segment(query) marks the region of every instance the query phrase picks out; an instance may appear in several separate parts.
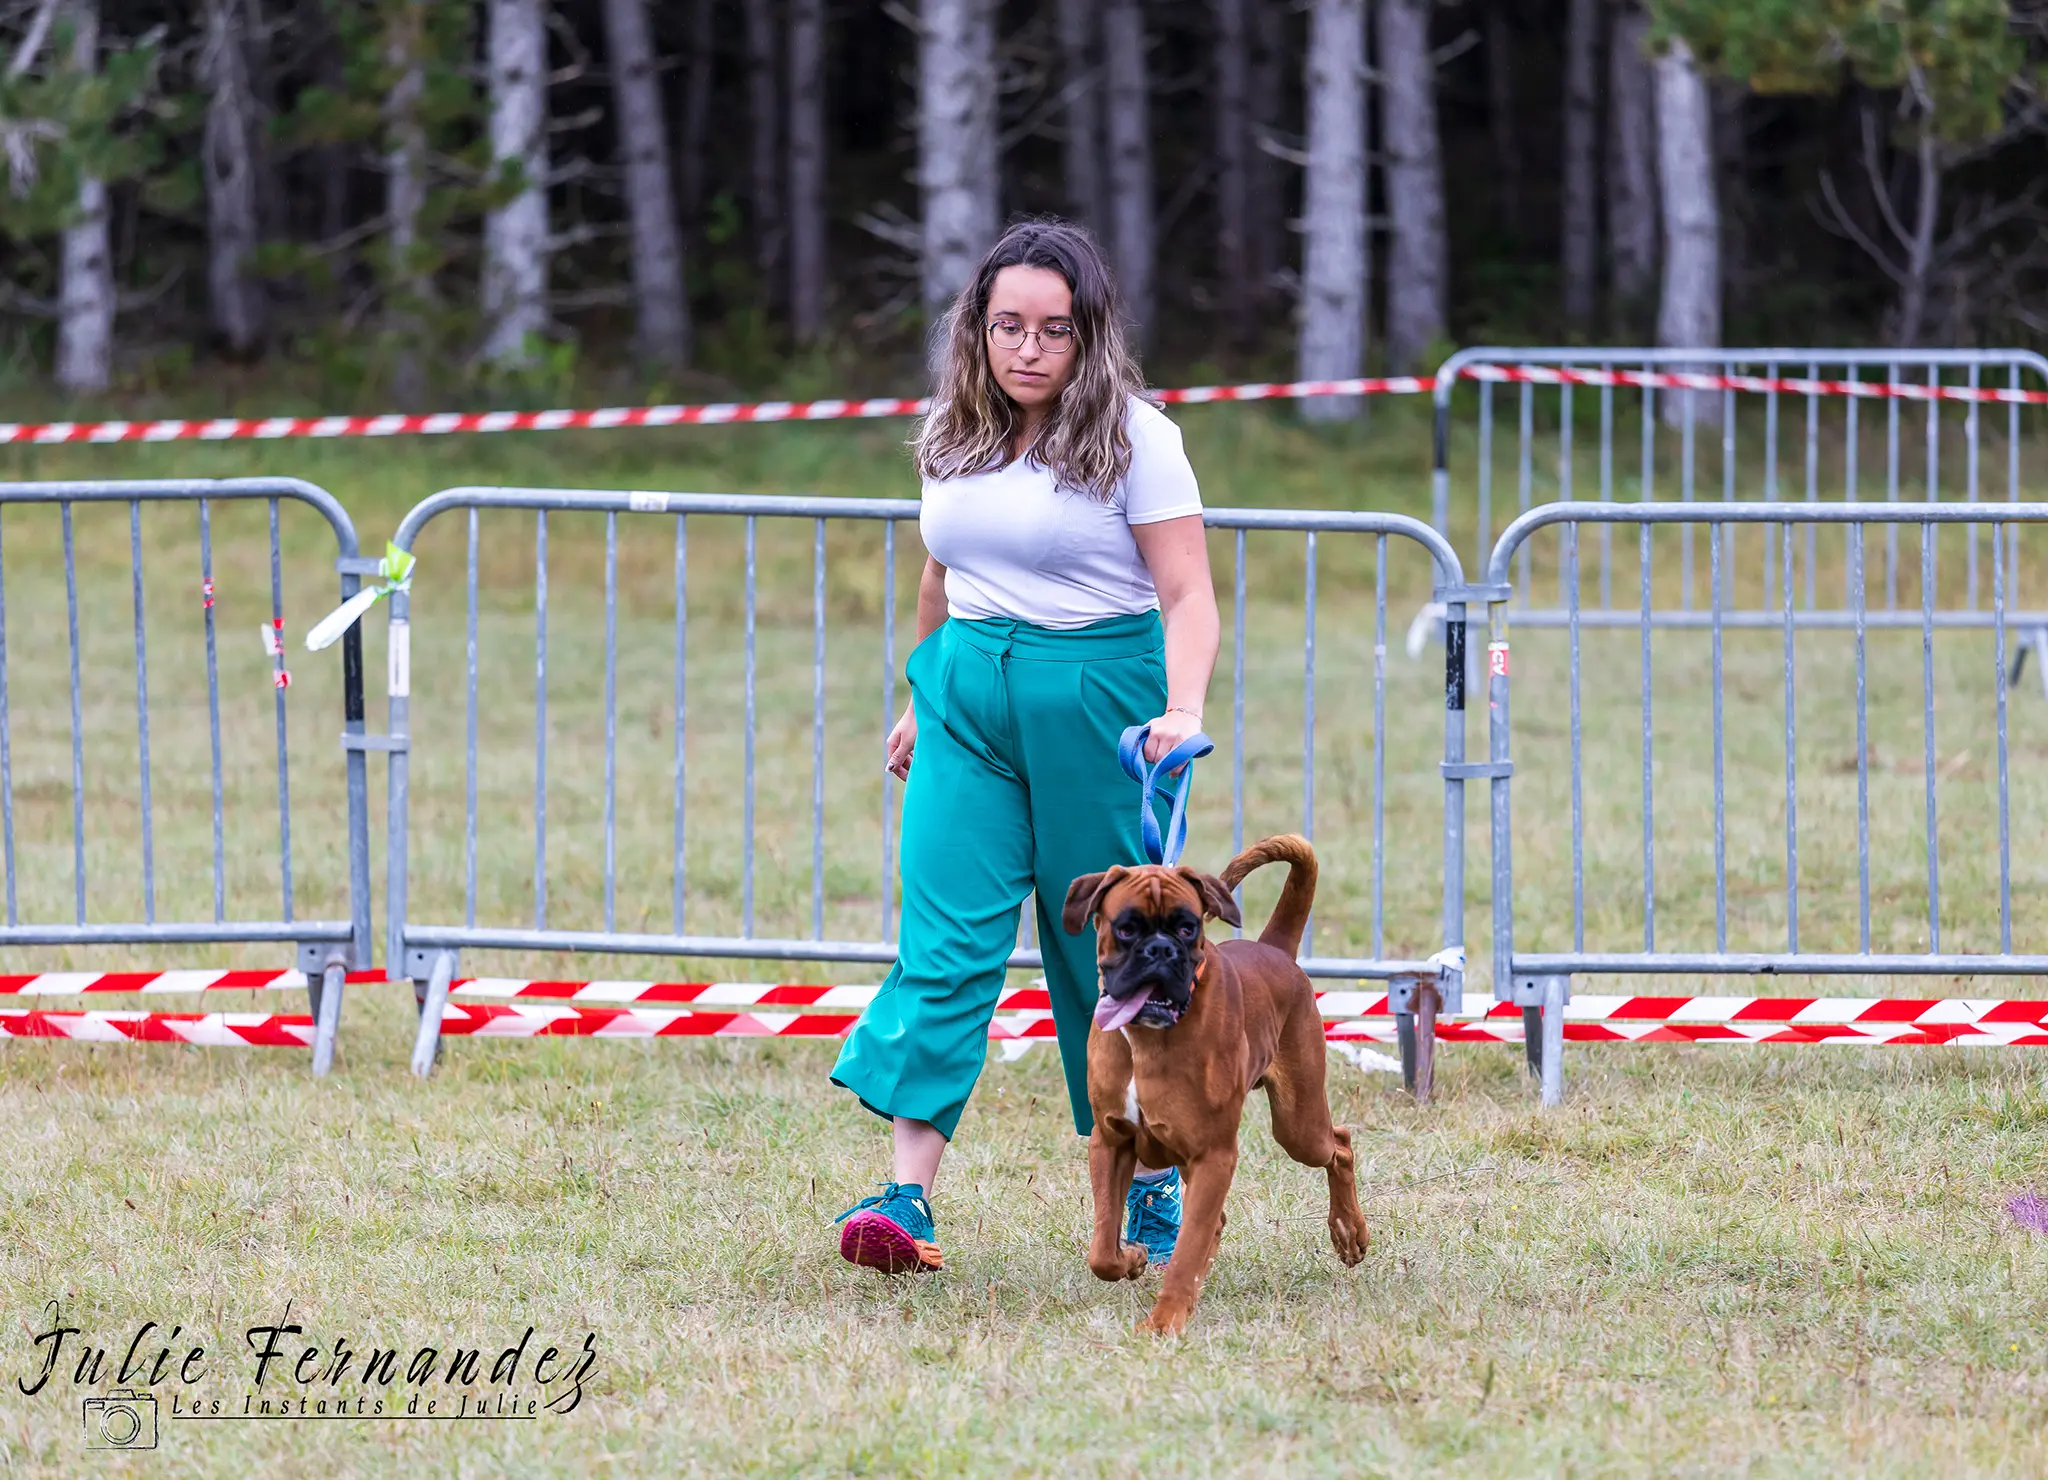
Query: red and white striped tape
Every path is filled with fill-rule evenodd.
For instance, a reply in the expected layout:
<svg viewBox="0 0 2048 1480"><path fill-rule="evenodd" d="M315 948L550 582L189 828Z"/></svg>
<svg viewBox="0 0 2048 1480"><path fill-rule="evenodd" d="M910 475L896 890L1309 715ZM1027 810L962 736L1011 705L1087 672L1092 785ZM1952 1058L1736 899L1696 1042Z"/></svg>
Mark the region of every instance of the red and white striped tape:
<svg viewBox="0 0 2048 1480"><path fill-rule="evenodd" d="M1931 1046L2048 1047L2048 1026L2025 1022L1925 1025L1903 1023L1802 1025L1762 1023L1681 1024L1663 1023L1589 1023L1565 1021L1562 1034L1567 1041L1593 1043L1824 1044L1840 1046ZM1437 1039L1449 1043L1522 1043L1525 1035L1519 1022L1438 1020ZM1388 1041L1393 1029L1372 1021L1329 1024L1326 1035L1333 1043L1357 1040Z"/></svg>
<svg viewBox="0 0 2048 1480"><path fill-rule="evenodd" d="M879 988L872 985L773 984L746 982L655 982L598 980L582 981L477 978L456 980L451 986L450 998L518 999L523 998L610 1004L653 1003L729 1007L768 1006L859 1010L872 1001ZM1005 989L998 998L998 1007L1050 1007L1044 987Z"/></svg>
<svg viewBox="0 0 2048 1480"><path fill-rule="evenodd" d="M615 980L580 981L494 978L459 979L451 985L450 999L532 999L578 1003L691 1005L700 1008L778 1007L859 1012L872 1001L880 988L870 985L773 984L746 982L650 982ZM1319 992L1324 1017L1386 1016L1392 1012L1384 992ZM1042 984L1001 989L994 1008L999 1012L1050 1011L1050 997Z"/></svg>
<svg viewBox="0 0 2048 1480"><path fill-rule="evenodd" d="M76 995L98 993L184 993L215 990L282 990L305 989L309 981L300 971L202 970L175 970L160 972L85 973L44 973L28 975L0 975L0 996ZM383 982L383 972L357 972L348 974L349 983Z"/></svg>
<svg viewBox="0 0 2048 1480"><path fill-rule="evenodd" d="M743 423L889 418L922 415L930 403L919 397L658 405L575 409L297 417L176 419L0 424L0 445L349 438L527 431L592 430ZM1472 363L1461 368L1463 378L1492 382L1710 390L1858 398L2017 404L2048 404L2048 391L1960 386ZM1433 377L1389 377L1182 387L1154 392L1166 404L1195 404L1336 396L1429 394L1436 387Z"/></svg>
<svg viewBox="0 0 2048 1480"><path fill-rule="evenodd" d="M605 408L344 416L184 419L26 424L0 423L0 443L40 444L352 438L527 431L593 430L743 423L890 418L923 415L930 403L921 397L743 403L672 404ZM1164 403L1179 404L1353 395L1427 394L1434 382L1425 376L1184 387L1155 392Z"/></svg>
<svg viewBox="0 0 2048 1480"><path fill-rule="evenodd" d="M134 1011L49 1012L29 1009L0 1009L0 1038L61 1039L94 1043L177 1043L208 1047L262 1046L310 1048L315 1027L311 1016L246 1013L181 1014Z"/></svg>
<svg viewBox="0 0 2048 1480"><path fill-rule="evenodd" d="M1842 1024L1903 1024L1933 1027L1969 1024L2048 1024L2048 1000L1989 999L1819 998L1732 996L1579 996L1565 1008L1568 1023L1642 1021L1689 1025L1723 1023L1783 1023L1798 1026ZM453 999L539 1000L610 1005L655 1004L709 1008L773 1007L857 1013L873 1000L877 986L742 982L668 982L475 978L456 981L450 991ZM299 971L177 970L156 972L0 974L0 997L183 993L224 990L297 990L308 985ZM1391 1016L1387 995L1376 991L1325 991L1317 994L1322 1015L1333 1020ZM1042 984L1002 989L994 1007L1004 1013L1048 1011L1051 1000ZM1489 1003L1474 1017L1518 1019L1521 1010L1509 1004ZM382 972L350 972L351 984L382 983Z"/></svg>
<svg viewBox="0 0 2048 1480"><path fill-rule="evenodd" d="M1679 1023L1897 1024L2048 1023L2048 1000L1855 998L1580 996L1566 1007L1567 1022L1638 1020ZM878 987L799 984L542 980L475 977L454 983L452 999L536 999L582 1003L687 1005L734 1008L758 1006L858 1011L872 1001ZM1324 1018L1382 1017L1392 1015L1387 996L1381 992L1327 991L1316 994ZM1002 989L995 1006L998 1013L1050 1009L1049 995L1041 985ZM1510 1004L1488 1003L1479 1017L1519 1019L1521 1009Z"/></svg>
<svg viewBox="0 0 2048 1480"><path fill-rule="evenodd" d="M845 1012L730 1012L640 1008L451 1003L442 1030L445 1036L520 1037L560 1036L619 1037L840 1037L850 1030L859 1015ZM1850 1046L2048 1046L2048 1026L2033 1023L1917 1024L1768 1024L1568 1023L1564 1037L1575 1042L1823 1043ZM1049 1040L1056 1034L1048 1011L997 1014L988 1032L992 1041ZM1445 1042L1521 1043L1521 1023L1450 1021L1438 1023L1438 1037ZM1398 1030L1392 1022L1357 1020L1329 1024L1325 1034L1331 1042L1394 1042Z"/></svg>
<svg viewBox="0 0 2048 1480"><path fill-rule="evenodd" d="M1577 996L1565 1007L1566 1024L1634 1020L1678 1025L1779 1023L1802 1027L1836 1025L1906 1025L1932 1028L1962 1025L2048 1025L2048 1000L1856 998L1585 996ZM1519 1017L1521 1008L1489 1003L1486 1018Z"/></svg>
<svg viewBox="0 0 2048 1480"><path fill-rule="evenodd" d="M757 1012L495 1003L451 1003L443 1022L443 1036L648 1038L653 1037L801 1037L838 1039L850 1030L859 1014L845 1011ZM1964 1022L1774 1023L1565 1022L1564 1037L1573 1042L1874 1046L2048 1047L2048 1023L2030 1019ZM52 1011L0 1008L0 1038L60 1039L93 1043L178 1043L210 1047L261 1046L310 1047L314 1024L307 1014L157 1013L138 1011ZM1020 1049L1056 1036L1049 1010L1029 1009L996 1015L988 1032L991 1041ZM1524 1040L1520 1022L1448 1020L1438 1022L1438 1038L1445 1043L1518 1043ZM1328 1023L1325 1036L1334 1044L1396 1041L1397 1026L1386 1020L1355 1019Z"/></svg>

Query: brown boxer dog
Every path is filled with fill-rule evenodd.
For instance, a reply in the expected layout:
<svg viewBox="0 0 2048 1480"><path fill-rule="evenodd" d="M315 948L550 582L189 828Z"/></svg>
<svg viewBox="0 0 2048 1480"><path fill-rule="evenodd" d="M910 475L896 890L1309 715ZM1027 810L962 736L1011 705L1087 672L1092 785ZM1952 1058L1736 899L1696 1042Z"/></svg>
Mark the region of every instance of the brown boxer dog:
<svg viewBox="0 0 2048 1480"><path fill-rule="evenodd" d="M1310 843L1295 834L1261 840L1233 859L1218 878L1183 867L1118 867L1074 880L1064 904L1063 925L1075 935L1095 916L1102 990L1088 1047L1088 1087L1096 1124L1089 1147L1095 1222L1088 1264L1102 1280L1136 1279L1148 1265L1145 1248L1121 1240L1125 1200L1137 1164L1181 1168L1185 1182L1181 1233L1156 1304L1139 1329L1172 1336L1185 1329L1214 1256L1224 1223L1224 1201L1237 1163L1239 1125L1249 1091L1265 1087L1276 1141L1292 1159L1327 1172L1330 1195L1329 1229L1336 1254L1349 1267L1363 1259L1370 1236L1357 1197L1350 1133L1334 1126L1326 1097L1326 1041L1313 989L1295 959L1314 896L1318 865ZM1205 940L1205 919L1242 924L1231 890L1252 871L1275 860L1291 866L1277 905L1259 939Z"/></svg>

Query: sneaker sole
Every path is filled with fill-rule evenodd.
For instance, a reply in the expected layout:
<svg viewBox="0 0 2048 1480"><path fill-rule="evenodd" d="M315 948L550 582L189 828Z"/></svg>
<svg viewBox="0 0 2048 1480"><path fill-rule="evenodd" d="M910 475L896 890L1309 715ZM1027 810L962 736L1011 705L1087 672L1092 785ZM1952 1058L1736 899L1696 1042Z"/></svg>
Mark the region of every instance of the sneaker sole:
<svg viewBox="0 0 2048 1480"><path fill-rule="evenodd" d="M943 1257L936 1244L914 1238L892 1221L878 1214L864 1213L853 1217L842 1227L840 1253L849 1263L888 1274L943 1270Z"/></svg>

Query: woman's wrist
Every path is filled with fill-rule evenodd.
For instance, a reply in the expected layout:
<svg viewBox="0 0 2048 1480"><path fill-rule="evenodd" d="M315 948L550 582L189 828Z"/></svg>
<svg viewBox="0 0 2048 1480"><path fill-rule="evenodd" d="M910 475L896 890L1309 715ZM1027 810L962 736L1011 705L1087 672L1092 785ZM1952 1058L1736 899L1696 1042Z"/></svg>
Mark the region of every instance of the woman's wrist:
<svg viewBox="0 0 2048 1480"><path fill-rule="evenodd" d="M1170 713L1182 713L1190 716L1198 723L1202 722L1203 715L1199 707L1182 704L1169 704L1165 712Z"/></svg>

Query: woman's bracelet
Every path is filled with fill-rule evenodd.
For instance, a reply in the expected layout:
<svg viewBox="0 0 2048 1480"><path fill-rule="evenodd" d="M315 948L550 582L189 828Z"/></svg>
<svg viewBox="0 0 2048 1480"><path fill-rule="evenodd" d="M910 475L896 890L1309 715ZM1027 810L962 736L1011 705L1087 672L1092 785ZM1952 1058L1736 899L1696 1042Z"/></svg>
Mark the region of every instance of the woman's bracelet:
<svg viewBox="0 0 2048 1480"><path fill-rule="evenodd" d="M1202 722L1202 711L1185 706L1168 705L1166 713L1178 712L1186 714L1195 719L1198 724Z"/></svg>

